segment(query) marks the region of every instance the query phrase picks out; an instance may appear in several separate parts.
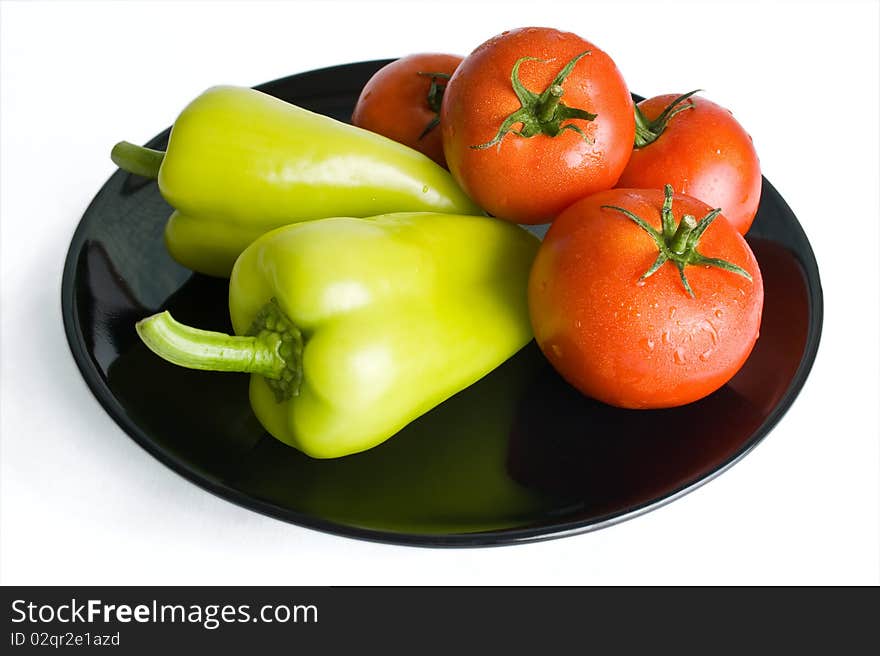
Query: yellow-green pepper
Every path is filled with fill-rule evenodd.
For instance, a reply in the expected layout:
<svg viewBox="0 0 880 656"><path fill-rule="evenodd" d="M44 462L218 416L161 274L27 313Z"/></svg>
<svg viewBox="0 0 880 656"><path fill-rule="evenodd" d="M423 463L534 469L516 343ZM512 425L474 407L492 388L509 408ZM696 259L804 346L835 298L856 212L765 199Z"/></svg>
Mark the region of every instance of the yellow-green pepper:
<svg viewBox="0 0 880 656"><path fill-rule="evenodd" d="M166 153L121 142L115 146L110 157L126 171L158 179L159 188L166 201L176 210L167 223L165 241L172 256L185 266L210 275L229 276L236 257L260 234L289 223L339 216L364 217L399 211L424 211L477 214L482 211L464 194L447 171L419 152L377 134L319 115L255 90L221 85L207 90L188 105L173 124Z"/></svg>
<svg viewBox="0 0 880 656"><path fill-rule="evenodd" d="M316 458L337 457L366 450L389 438L404 426L498 366L532 339L526 296L528 274L539 240L518 226L483 216L425 213L399 213L367 218L333 218L289 225L262 235L239 256L230 279L229 304L235 336L193 329L175 322L166 311L137 323L138 333L149 348L168 361L190 368L251 373L250 402L259 422L276 438Z"/></svg>

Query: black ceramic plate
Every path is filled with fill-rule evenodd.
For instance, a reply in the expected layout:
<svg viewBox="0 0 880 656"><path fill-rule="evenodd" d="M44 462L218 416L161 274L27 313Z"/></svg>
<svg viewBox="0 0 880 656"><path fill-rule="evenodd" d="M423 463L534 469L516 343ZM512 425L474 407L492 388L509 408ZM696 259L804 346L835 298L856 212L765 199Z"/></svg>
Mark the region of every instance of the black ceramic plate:
<svg viewBox="0 0 880 656"><path fill-rule="evenodd" d="M133 439L162 462L200 486L253 510L304 526L365 539L434 546L515 543L579 533L633 517L685 494L735 464L767 434L795 399L811 367L819 341L822 317L822 296L817 266L810 246L796 218L773 187L765 180L760 210L748 238L763 271L766 299L760 339L745 366L728 385L704 400L682 408L658 411L624 411L583 398L552 370L533 343L488 376L406 427L396 436L369 452L335 460L315 461L271 438L255 420L248 403L246 375L191 371L166 364L141 345L133 327L136 320L167 307L181 322L229 332L226 281L191 273L170 259L162 242L163 226L171 211L154 183L118 170L100 190L83 217L69 248L62 285L63 319L71 350L84 378L104 408ZM262 85L263 91L321 113L347 121L362 85L386 61L352 64L305 73ZM168 130L147 145L164 149Z"/></svg>

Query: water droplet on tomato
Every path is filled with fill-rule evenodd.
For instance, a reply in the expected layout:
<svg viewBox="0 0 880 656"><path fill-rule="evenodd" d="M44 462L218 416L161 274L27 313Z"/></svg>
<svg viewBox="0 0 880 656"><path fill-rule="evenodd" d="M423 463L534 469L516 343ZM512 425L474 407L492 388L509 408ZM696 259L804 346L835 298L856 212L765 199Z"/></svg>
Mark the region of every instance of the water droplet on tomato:
<svg viewBox="0 0 880 656"><path fill-rule="evenodd" d="M677 309L676 307L672 306L669 311L669 318L672 319L674 318L676 313Z"/></svg>
<svg viewBox="0 0 880 656"><path fill-rule="evenodd" d="M674 362L680 365L686 363L686 357L683 349L679 348L674 350Z"/></svg>
<svg viewBox="0 0 880 656"><path fill-rule="evenodd" d="M723 314L723 313L721 309L716 309L714 313L715 317L718 318L722 318Z"/></svg>
<svg viewBox="0 0 880 656"><path fill-rule="evenodd" d="M669 331L664 331L661 336L662 342L667 345L671 343L671 336Z"/></svg>
<svg viewBox="0 0 880 656"><path fill-rule="evenodd" d="M646 351L651 352L653 351L655 343L652 338L643 338L640 343L641 345Z"/></svg>
<svg viewBox="0 0 880 656"><path fill-rule="evenodd" d="M704 362L707 362L711 356L712 352L713 354L713 349L708 349L699 355L699 359Z"/></svg>
<svg viewBox="0 0 880 656"><path fill-rule="evenodd" d="M718 340L718 336L717 331L713 324L709 320L704 320L701 325L706 331L709 335L713 345L717 345Z"/></svg>
<svg viewBox="0 0 880 656"><path fill-rule="evenodd" d="M637 280L635 284L639 287L643 287L646 283L646 281L645 280L640 278L640 279Z"/></svg>

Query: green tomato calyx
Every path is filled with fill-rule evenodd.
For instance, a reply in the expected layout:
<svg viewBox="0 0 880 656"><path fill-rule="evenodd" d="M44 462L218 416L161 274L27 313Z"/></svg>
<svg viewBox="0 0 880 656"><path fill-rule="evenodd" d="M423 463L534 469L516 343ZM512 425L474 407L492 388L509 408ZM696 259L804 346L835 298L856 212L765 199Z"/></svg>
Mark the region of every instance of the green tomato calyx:
<svg viewBox="0 0 880 656"><path fill-rule="evenodd" d="M431 81L426 100L428 106L435 114L425 127L419 136L418 140L422 139L439 124L440 118L439 114L441 109L443 96L446 88L446 83L452 75L446 73L432 72L417 72L419 76L429 77ZM439 83L441 79L444 83Z"/></svg>
<svg viewBox="0 0 880 656"><path fill-rule="evenodd" d="M246 335L236 336L193 328L177 322L167 310L148 317L136 323L137 333L149 349L164 359L176 365L199 370L253 373L261 375L266 381L279 403L298 395L302 380L302 362L303 342L301 331L286 317L274 297L256 315Z"/></svg>
<svg viewBox="0 0 880 656"><path fill-rule="evenodd" d="M540 134L554 137L567 130L577 132L587 143L592 143L580 127L572 123L562 123L575 118L593 122L597 115L581 109L570 107L561 102L564 91L563 84L579 60L590 54L589 50L574 57L562 68L548 87L540 94L533 93L523 85L519 77L519 70L522 63L528 61L548 63L553 60L544 60L534 57L522 57L516 61L511 71L511 85L522 107L509 115L502 123L493 139L485 143L470 146L474 149L486 149L501 143L508 132L527 139ZM517 124L522 126L518 130L513 127Z"/></svg>
<svg viewBox="0 0 880 656"><path fill-rule="evenodd" d="M737 274L751 281L753 276L739 266L722 259L706 257L697 250L698 243L706 230L721 212L720 208L711 210L698 222L692 215L684 215L677 226L672 212L673 192L672 186L668 184L664 187L664 201L661 212L662 228L660 232L640 217L628 210L617 206L603 205L602 209L611 209L622 213L652 237L658 248L658 256L646 272L641 275L639 282L643 281L652 275L664 264L668 261L672 262L678 270L683 285L689 296L696 297L685 274L685 266L692 265L712 266Z"/></svg>
<svg viewBox="0 0 880 656"><path fill-rule="evenodd" d="M666 128L672 117L685 110L696 107L690 97L702 90L698 89L682 95L675 99L652 121L647 119L637 104L634 105L635 127L634 149L642 148L656 141Z"/></svg>

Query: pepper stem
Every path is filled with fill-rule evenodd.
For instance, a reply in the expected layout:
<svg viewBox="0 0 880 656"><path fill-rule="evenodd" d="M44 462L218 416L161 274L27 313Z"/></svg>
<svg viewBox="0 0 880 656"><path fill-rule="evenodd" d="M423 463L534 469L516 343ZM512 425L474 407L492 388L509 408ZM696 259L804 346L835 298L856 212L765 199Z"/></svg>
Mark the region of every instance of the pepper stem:
<svg viewBox="0 0 880 656"><path fill-rule="evenodd" d="M150 350L171 363L191 369L226 372L238 372L258 374L266 380L279 403L298 394L301 381L302 343L301 333L281 312L273 298L257 315L247 335L239 336L194 328L177 322L167 310L138 321L135 327L139 336Z"/></svg>
<svg viewBox="0 0 880 656"><path fill-rule="evenodd" d="M157 178L166 152L135 145L125 141L121 141L114 146L111 152L111 159L118 167L128 172L150 178Z"/></svg>
<svg viewBox="0 0 880 656"><path fill-rule="evenodd" d="M275 348L280 339L261 339L255 336L234 336L223 333L198 329L177 322L167 310L140 321L136 325L137 333L151 350L164 359L174 364L188 368L215 371L257 373L269 378L279 378L285 364Z"/></svg>

